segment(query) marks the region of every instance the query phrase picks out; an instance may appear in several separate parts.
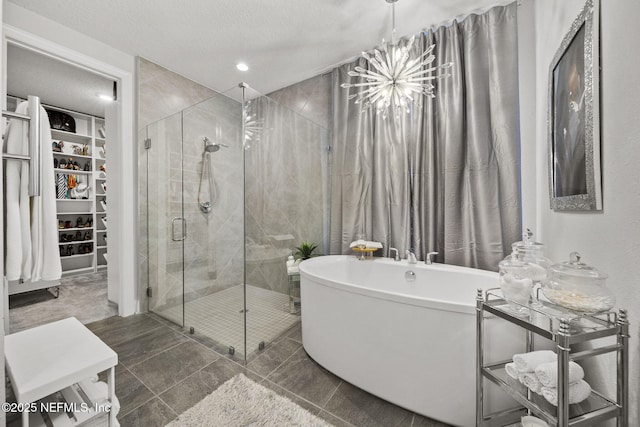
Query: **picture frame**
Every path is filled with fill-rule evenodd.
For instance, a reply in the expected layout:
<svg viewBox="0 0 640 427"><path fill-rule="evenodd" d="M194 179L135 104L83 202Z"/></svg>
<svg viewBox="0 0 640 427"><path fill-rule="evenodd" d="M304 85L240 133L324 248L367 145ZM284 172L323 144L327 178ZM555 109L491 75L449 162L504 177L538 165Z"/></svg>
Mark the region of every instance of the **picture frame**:
<svg viewBox="0 0 640 427"><path fill-rule="evenodd" d="M547 122L548 132L549 166L548 171L549 178L550 208L556 211L602 211L602 199L600 149L600 95L599 15L600 5L599 0L587 0L583 9L574 21L551 62L549 71L548 118Z"/></svg>

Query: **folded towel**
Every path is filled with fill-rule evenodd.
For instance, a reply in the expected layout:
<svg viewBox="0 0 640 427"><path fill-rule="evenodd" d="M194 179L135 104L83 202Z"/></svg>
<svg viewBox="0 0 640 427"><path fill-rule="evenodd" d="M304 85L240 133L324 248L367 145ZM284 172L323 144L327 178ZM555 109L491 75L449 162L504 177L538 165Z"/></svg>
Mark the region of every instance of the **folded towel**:
<svg viewBox="0 0 640 427"><path fill-rule="evenodd" d="M370 241L366 241L361 239L360 240L354 241L349 245L351 249L355 247L363 246L367 249L381 249L383 246L381 242Z"/></svg>
<svg viewBox="0 0 640 427"><path fill-rule="evenodd" d="M556 387L558 378L557 369L557 362L549 362L541 364L535 369L535 373L542 385L546 387ZM573 361L569 361L569 382L572 383L584 379L584 371L582 367Z"/></svg>
<svg viewBox="0 0 640 427"><path fill-rule="evenodd" d="M507 363L505 366L505 371L511 378L515 379L519 379L519 372L516 367L515 363L511 362L512 363Z"/></svg>
<svg viewBox="0 0 640 427"><path fill-rule="evenodd" d="M361 240L357 240L352 242L351 241L350 248L352 248L360 246L366 246L366 242L364 240L360 239Z"/></svg>
<svg viewBox="0 0 640 427"><path fill-rule="evenodd" d="M523 384L532 391L538 394L541 394L542 385L535 374L536 373L530 372L523 372L525 373L520 373L518 379Z"/></svg>
<svg viewBox="0 0 640 427"><path fill-rule="evenodd" d="M580 380L569 384L568 396L570 405L571 404L579 403L588 398L591 393L591 387L585 380ZM542 387L542 394L548 402L557 407L557 387Z"/></svg>
<svg viewBox="0 0 640 427"><path fill-rule="evenodd" d="M516 365L519 372L534 372L536 367L543 363L551 362L556 360L556 355L553 351L547 350L541 350L520 354L513 355L513 361Z"/></svg>

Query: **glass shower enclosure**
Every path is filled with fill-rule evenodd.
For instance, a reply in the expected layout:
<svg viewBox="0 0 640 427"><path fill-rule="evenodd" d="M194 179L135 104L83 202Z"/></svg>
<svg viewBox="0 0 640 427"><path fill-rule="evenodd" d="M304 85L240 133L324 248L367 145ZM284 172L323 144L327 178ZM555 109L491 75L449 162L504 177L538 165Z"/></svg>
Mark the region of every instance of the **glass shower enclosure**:
<svg viewBox="0 0 640 427"><path fill-rule="evenodd" d="M236 358L246 360L259 352L300 321L299 314L290 311L290 279L286 265L287 258L303 240L319 244L318 253L323 253L328 220L328 191L329 167L327 130L242 84L232 92L220 94L148 126L145 130L146 150L146 199L141 214L145 216L148 270L148 310L188 330L204 343L221 352L228 352Z"/></svg>

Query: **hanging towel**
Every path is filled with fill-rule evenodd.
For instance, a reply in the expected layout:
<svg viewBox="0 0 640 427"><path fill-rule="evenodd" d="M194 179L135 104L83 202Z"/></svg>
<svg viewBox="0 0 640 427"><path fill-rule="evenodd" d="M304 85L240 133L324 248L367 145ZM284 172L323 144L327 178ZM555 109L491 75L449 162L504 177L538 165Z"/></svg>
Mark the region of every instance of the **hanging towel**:
<svg viewBox="0 0 640 427"><path fill-rule="evenodd" d="M5 164L4 186L5 204L5 273L7 280L12 281L22 279L27 280L31 278L32 262L31 232L30 225L30 199L28 194L29 168L28 162L16 160L7 160ZM6 131L4 153L28 155L28 122L16 119L9 119ZM16 109L16 113L27 114L28 103L21 103Z"/></svg>
<svg viewBox="0 0 640 427"><path fill-rule="evenodd" d="M535 373L542 385L546 387L556 387L558 378L557 369L557 362L550 362L548 363L544 363L540 365L535 369ZM584 371L582 367L573 361L569 361L569 382L572 383L584 378Z"/></svg>
<svg viewBox="0 0 640 427"><path fill-rule="evenodd" d="M591 387L585 380L580 380L569 384L568 397L570 405L571 404L579 403L588 398L591 393ZM542 387L542 394L547 401L557 407L557 388L553 387Z"/></svg>
<svg viewBox="0 0 640 427"><path fill-rule="evenodd" d="M47 281L60 279L62 271L59 251L58 236L58 225L56 213L56 185L53 167L53 156L51 148L51 132L49 118L44 108L40 106L40 121L39 128L41 136L41 195L32 199L31 230L32 252L33 265L31 277L32 282L43 280Z"/></svg>
<svg viewBox="0 0 640 427"><path fill-rule="evenodd" d="M541 394L542 385L536 375L532 372L526 372L524 373L520 373L518 378L522 384L523 384L532 391L538 394Z"/></svg>
<svg viewBox="0 0 640 427"><path fill-rule="evenodd" d="M556 355L553 351L549 350L541 350L520 354L513 355L513 361L518 369L519 372L534 372L535 368L539 365L543 363L551 362L556 360Z"/></svg>

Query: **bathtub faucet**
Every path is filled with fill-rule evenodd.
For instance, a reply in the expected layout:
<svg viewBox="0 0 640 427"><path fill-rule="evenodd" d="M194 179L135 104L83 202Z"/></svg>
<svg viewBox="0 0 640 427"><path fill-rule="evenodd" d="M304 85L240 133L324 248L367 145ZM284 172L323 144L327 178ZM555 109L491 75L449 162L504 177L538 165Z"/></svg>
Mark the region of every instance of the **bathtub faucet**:
<svg viewBox="0 0 640 427"><path fill-rule="evenodd" d="M392 251L395 252L394 260L396 261L396 262L401 260L398 249L396 248L390 247L389 250L389 254L390 256Z"/></svg>
<svg viewBox="0 0 640 427"><path fill-rule="evenodd" d="M438 252L429 252L426 257L425 262L427 265L431 265L433 263L433 259L437 254L438 256Z"/></svg>
<svg viewBox="0 0 640 427"><path fill-rule="evenodd" d="M407 260L408 264L417 264L417 260L415 255L412 251L408 250L406 250L406 252Z"/></svg>

